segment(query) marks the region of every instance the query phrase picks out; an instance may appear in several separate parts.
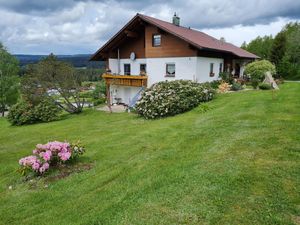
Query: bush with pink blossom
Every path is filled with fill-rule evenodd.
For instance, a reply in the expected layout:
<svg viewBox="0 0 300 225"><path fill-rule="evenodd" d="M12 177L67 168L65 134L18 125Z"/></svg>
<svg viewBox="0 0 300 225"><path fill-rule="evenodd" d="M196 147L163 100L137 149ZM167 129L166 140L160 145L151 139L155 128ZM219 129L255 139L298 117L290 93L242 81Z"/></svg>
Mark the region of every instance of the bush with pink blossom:
<svg viewBox="0 0 300 225"><path fill-rule="evenodd" d="M38 144L33 151L33 155L28 156L20 159L19 162L20 167L19 172L23 175L33 172L38 175L41 175L48 171L50 167L54 167L59 164L63 164L69 161L73 160L77 158L85 152L85 148L78 142L71 144L67 142L63 142L53 141L54 142L49 142L45 144Z"/></svg>

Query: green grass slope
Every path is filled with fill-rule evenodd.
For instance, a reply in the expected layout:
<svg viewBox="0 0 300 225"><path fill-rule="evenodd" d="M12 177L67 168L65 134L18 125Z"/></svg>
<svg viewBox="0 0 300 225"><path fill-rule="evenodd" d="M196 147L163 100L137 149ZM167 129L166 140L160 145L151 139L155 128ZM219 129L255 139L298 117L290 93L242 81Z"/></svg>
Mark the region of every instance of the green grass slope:
<svg viewBox="0 0 300 225"><path fill-rule="evenodd" d="M183 224L298 224L300 220L300 83L285 83L272 99L272 91L252 91L220 95L213 101L205 104L209 110L205 112L199 107L187 113L173 117L154 121L146 121L133 114L110 114L89 110L80 115L69 116L63 120L50 123L18 127L11 127L5 119L0 119L0 224L45 224L49 225L54 224ZM44 179L39 180L34 188L29 182L22 182L19 174L15 172L19 158L28 155L37 143L44 143L50 140L73 141L80 139L86 146L87 153L80 159L81 163L92 163L92 169L79 173L74 173L62 179L49 182ZM8 188L12 184L12 191Z"/></svg>

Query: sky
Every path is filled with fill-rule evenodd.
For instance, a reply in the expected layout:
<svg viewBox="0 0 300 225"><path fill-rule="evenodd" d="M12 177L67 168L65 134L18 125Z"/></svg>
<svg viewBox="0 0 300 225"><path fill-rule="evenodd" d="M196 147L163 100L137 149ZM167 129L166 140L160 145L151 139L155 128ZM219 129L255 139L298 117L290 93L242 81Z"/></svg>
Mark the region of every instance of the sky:
<svg viewBox="0 0 300 225"><path fill-rule="evenodd" d="M181 25L200 30L217 38L224 37L226 41L240 46L244 41L248 42L260 35L276 35L287 22L300 21L300 0L253 0L249 1L241 0L172 0L166 1L150 0L37 0L0 0L0 40L12 54L86 54L93 53L133 17L136 13L140 13L170 22L175 11L181 19Z"/></svg>

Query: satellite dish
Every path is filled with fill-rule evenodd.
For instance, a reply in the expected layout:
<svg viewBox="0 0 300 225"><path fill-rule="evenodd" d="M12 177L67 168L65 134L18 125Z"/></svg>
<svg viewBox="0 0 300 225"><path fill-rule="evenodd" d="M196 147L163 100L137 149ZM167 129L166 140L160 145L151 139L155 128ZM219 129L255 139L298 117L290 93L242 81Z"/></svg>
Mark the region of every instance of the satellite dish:
<svg viewBox="0 0 300 225"><path fill-rule="evenodd" d="M130 57L130 58L133 62L136 58L136 56L134 52L131 52Z"/></svg>

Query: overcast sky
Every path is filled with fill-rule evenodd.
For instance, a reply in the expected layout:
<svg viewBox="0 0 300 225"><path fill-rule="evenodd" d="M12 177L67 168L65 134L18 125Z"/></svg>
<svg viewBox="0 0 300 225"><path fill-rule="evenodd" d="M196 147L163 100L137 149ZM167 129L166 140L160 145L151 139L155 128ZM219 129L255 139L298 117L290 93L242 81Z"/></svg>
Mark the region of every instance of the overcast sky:
<svg viewBox="0 0 300 225"><path fill-rule="evenodd" d="M137 12L165 20L170 22L174 11L178 13L181 19L181 24L203 31L217 38L224 37L227 41L239 46L245 41L249 41L260 35L276 35L287 22L300 20L300 0L252 0L248 1L242 0L172 0L168 1L148 0L101 0L8 0L0 0L0 41L13 53L38 54L48 54L52 52L56 54L70 54L93 53L134 16Z"/></svg>

